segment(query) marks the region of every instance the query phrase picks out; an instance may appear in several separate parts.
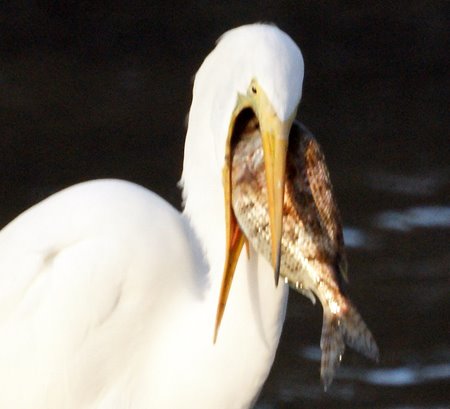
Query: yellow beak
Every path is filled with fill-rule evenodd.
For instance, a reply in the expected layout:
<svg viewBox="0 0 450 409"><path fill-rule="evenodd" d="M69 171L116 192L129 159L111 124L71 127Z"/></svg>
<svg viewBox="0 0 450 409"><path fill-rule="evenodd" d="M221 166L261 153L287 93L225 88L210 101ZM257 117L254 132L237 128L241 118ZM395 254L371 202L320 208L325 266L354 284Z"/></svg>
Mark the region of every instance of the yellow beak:
<svg viewBox="0 0 450 409"><path fill-rule="evenodd" d="M269 219L271 234L271 259L274 270L275 281L275 285L278 285L280 271L283 212L284 194L286 161L289 131L292 123L281 122L275 115L261 122L262 140L264 155L269 214Z"/></svg>
<svg viewBox="0 0 450 409"><path fill-rule="evenodd" d="M234 273L241 251L246 239L240 228L233 211L232 206L231 175L231 138L235 119L243 108L252 108L259 121L264 155L269 214L269 219L271 234L271 259L275 277L275 284L278 284L280 270L283 211L286 160L290 128L295 116L295 111L287 121L280 120L263 91L260 88L258 94L245 97L239 101L233 116L228 139L225 165L223 171L223 181L225 197L226 229L226 257L216 317L214 336L214 342L216 341L219 328L224 312Z"/></svg>

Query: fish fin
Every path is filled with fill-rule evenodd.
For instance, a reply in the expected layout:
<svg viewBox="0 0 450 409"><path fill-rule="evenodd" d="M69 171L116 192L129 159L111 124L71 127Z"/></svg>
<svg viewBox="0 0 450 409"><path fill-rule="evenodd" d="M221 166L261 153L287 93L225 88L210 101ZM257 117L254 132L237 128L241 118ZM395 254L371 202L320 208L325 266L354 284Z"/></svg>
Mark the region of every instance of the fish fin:
<svg viewBox="0 0 450 409"><path fill-rule="evenodd" d="M341 325L344 337L345 344L366 357L376 362L379 362L379 349L373 336L357 310L349 301L347 311L341 319Z"/></svg>
<svg viewBox="0 0 450 409"><path fill-rule="evenodd" d="M314 306L316 303L316 298L314 293L311 289L307 288L304 287L302 283L299 282L285 281L288 282L291 288L297 292L298 292L309 299L312 303ZM285 277L285 280L287 280L287 277Z"/></svg>
<svg viewBox="0 0 450 409"><path fill-rule="evenodd" d="M321 378L325 391L331 384L335 374L336 370L339 366L345 349L345 345L343 332L341 328L341 323L337 317L328 310L324 308L322 331L320 345L322 351L321 362Z"/></svg>
<svg viewBox="0 0 450 409"><path fill-rule="evenodd" d="M345 253L341 252L338 256L338 270L341 274L346 284L347 282L347 285L349 281L348 274L348 265Z"/></svg>
<svg viewBox="0 0 450 409"><path fill-rule="evenodd" d="M289 143L291 156L290 161L294 164L291 179L295 182L294 193L297 197L294 203L298 214L310 213L311 221L314 220L314 224L308 221L310 228L321 232L327 246L332 246L334 254L345 254L341 219L324 154L320 145L311 132L300 122L295 121L292 127ZM309 206L304 206L305 201Z"/></svg>
<svg viewBox="0 0 450 409"><path fill-rule="evenodd" d="M248 238L245 237L244 242L246 250L247 259L250 259L250 246Z"/></svg>
<svg viewBox="0 0 450 409"><path fill-rule="evenodd" d="M322 352L321 363L321 378L325 390L330 386L336 371L340 364L347 344L350 347L368 358L378 362L379 356L379 351L374 338L355 307L348 301L346 312L339 315L333 313L328 309L324 307L324 313L321 340L320 344Z"/></svg>
<svg viewBox="0 0 450 409"><path fill-rule="evenodd" d="M304 289L300 290L300 292L311 301L314 306L316 303L316 299L314 294L312 290L307 289Z"/></svg>

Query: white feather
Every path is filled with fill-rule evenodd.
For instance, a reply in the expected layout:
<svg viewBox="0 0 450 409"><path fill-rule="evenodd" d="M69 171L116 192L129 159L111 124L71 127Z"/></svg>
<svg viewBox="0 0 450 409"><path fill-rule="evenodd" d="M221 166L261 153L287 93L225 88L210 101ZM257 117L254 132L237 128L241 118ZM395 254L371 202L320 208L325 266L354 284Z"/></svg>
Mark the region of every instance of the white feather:
<svg viewBox="0 0 450 409"><path fill-rule="evenodd" d="M243 255L239 261L217 345L213 345L212 337L225 249L224 205L221 172L228 124L232 107L242 87L253 78L258 78L282 118L294 110L300 101L303 64L299 50L288 36L273 26L253 25L235 29L225 35L197 73L187 135L183 173L185 210L182 215L154 193L131 183L115 180L93 181L73 186L50 197L22 214L0 232L0 408L67 409L248 408L253 404L272 364L282 327L287 299L287 286L274 287L272 267L253 252L249 260Z"/></svg>

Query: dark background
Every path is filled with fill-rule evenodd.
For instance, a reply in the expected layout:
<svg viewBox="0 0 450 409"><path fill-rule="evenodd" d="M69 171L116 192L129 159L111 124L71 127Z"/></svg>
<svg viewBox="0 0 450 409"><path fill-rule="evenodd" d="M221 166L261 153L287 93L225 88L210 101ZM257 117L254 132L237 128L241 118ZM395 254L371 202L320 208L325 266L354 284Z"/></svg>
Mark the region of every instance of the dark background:
<svg viewBox="0 0 450 409"><path fill-rule="evenodd" d="M348 350L336 381L325 395L319 383L319 348L321 309L297 294L291 294L285 330L273 370L256 408L442 408L450 406L450 272L450 249L449 27L450 3L446 1L340 2L303 1L213 2L200 0L195 2L141 2L26 1L0 2L0 226L5 224L32 204L63 187L91 178L110 177L124 178L145 185L179 207L180 195L176 185L181 173L186 116L190 104L193 75L219 36L226 30L242 24L259 21L273 22L290 34L301 47L305 61L305 83L298 117L315 133L325 151L346 227L345 235L349 250L351 294L377 339L382 352L382 361L377 367Z"/></svg>

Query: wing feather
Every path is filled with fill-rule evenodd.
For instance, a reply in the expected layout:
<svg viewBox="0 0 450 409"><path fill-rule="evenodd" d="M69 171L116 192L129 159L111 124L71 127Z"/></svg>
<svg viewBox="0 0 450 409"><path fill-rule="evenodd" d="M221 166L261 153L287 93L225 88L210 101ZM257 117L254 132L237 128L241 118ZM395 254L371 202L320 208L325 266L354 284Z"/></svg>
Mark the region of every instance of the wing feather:
<svg viewBox="0 0 450 409"><path fill-rule="evenodd" d="M178 212L151 192L130 183L117 181L95 181L74 186L51 197L25 212L0 232L0 364L0 407L32 408L88 407L102 397L104 386L124 382L128 368L136 364L135 359L143 348L151 348L152 331L158 331L158 319L174 285L190 287L194 278L187 274L183 276L175 265L191 254L176 254L185 247L178 242L186 239L185 227ZM165 250L171 253L171 257L161 257ZM135 339L148 341L137 345ZM26 395L20 391L26 385Z"/></svg>

